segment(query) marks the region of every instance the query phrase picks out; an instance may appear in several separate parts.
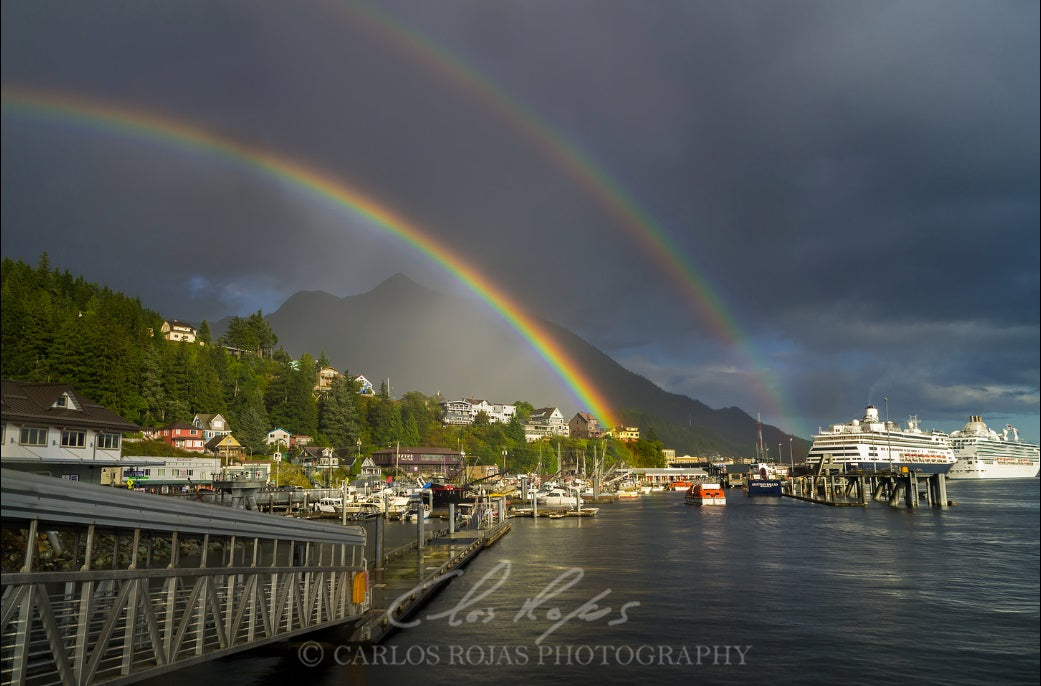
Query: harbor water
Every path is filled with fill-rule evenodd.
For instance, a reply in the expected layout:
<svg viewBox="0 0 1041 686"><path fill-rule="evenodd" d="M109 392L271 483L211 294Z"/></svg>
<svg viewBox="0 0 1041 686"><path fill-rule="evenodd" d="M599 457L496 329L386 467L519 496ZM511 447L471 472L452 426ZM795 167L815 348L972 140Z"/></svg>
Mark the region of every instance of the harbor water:
<svg viewBox="0 0 1041 686"><path fill-rule="evenodd" d="M664 493L603 505L595 518L513 519L513 531L480 555L431 602L382 645L362 651L326 634L195 666L143 683L177 685L200 683L341 685L345 684L468 683L525 684L550 680L565 684L831 683L1037 684L1041 674L1039 621L1039 479L948 482L949 496L959 504L946 510L908 509L874 502L865 507L835 508L783 498L750 498L733 489L724 507L689 507L680 493ZM414 528L388 524L388 544L405 539Z"/></svg>

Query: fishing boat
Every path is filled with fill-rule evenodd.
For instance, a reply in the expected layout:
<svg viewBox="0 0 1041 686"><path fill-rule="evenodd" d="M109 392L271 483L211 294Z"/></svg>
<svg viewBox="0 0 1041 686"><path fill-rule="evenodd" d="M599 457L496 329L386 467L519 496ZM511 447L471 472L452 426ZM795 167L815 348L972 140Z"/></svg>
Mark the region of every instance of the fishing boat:
<svg viewBox="0 0 1041 686"><path fill-rule="evenodd" d="M769 496L780 497L782 493L781 482L773 468L766 463L766 449L763 437L761 417L757 412L757 423L758 431L757 450L759 462L754 468L749 471L745 489L748 496Z"/></svg>
<svg viewBox="0 0 1041 686"><path fill-rule="evenodd" d="M691 486L687 491L685 497L686 503L692 505L725 505L726 501L725 492L719 483L698 483Z"/></svg>
<svg viewBox="0 0 1041 686"><path fill-rule="evenodd" d="M782 494L782 482L776 475L769 466L764 463L759 463L754 470L750 470L746 484L746 493L750 496L769 496L780 497Z"/></svg>

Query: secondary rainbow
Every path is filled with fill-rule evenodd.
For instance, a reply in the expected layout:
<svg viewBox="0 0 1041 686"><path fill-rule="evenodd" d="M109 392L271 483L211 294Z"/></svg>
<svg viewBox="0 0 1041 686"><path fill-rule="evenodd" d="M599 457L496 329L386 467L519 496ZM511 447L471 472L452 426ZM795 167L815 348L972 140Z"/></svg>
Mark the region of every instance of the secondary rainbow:
<svg viewBox="0 0 1041 686"><path fill-rule="evenodd" d="M366 219L403 240L439 264L494 309L529 342L577 398L608 429L617 425L605 397L592 381L546 330L488 278L416 224L397 214L368 195L319 170L287 157L221 137L185 122L136 109L63 93L4 87L2 99L5 112L19 112L89 127L123 137L134 137L217 155L258 171L297 190L320 198Z"/></svg>
<svg viewBox="0 0 1041 686"><path fill-rule="evenodd" d="M641 247L667 276L678 292L709 326L717 338L740 353L753 369L760 394L777 416L788 416L793 422L799 414L788 409L778 381L719 296L692 262L645 209L588 154L556 131L536 114L476 70L382 9L364 2L344 3L337 1L330 6L345 9L351 18L375 32L399 50L482 103L535 145L537 149L594 198L601 206Z"/></svg>

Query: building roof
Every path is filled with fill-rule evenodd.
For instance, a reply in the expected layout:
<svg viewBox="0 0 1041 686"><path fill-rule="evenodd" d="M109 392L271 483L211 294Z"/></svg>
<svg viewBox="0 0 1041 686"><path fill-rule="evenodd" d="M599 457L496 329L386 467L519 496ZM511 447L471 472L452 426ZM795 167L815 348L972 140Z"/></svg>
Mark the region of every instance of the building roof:
<svg viewBox="0 0 1041 686"><path fill-rule="evenodd" d="M0 405L4 422L23 423L45 423L51 426L79 427L120 432L138 432L140 427L81 395L68 383L31 383L4 379L0 382L2 397ZM56 405L64 395L73 401L70 406L60 407Z"/></svg>

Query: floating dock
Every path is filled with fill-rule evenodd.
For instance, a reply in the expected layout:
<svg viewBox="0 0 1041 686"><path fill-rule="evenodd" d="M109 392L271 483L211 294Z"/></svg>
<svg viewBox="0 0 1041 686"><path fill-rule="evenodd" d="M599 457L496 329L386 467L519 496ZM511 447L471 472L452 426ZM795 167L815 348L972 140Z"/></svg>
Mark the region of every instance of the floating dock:
<svg viewBox="0 0 1041 686"><path fill-rule="evenodd" d="M469 564L482 550L492 545L510 531L510 522L502 517L499 522L485 529L467 529L455 532L451 528L433 531L421 539L399 547L380 556L377 567L371 572L370 609L365 618L356 625L349 641L362 644L377 644L399 628L399 623L406 621L435 596L437 592L453 578L453 573Z"/></svg>

